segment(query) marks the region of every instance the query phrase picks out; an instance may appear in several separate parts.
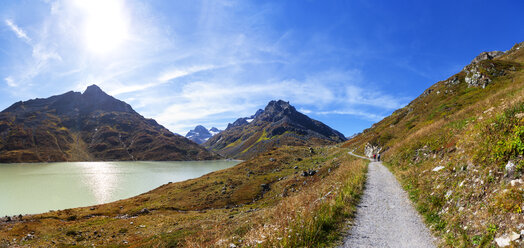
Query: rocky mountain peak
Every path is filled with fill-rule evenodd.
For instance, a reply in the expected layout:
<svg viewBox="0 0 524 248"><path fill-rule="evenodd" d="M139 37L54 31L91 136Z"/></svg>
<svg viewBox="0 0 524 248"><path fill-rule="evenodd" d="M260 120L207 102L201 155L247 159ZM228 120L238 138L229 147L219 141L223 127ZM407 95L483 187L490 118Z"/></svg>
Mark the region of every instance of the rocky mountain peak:
<svg viewBox="0 0 524 248"><path fill-rule="evenodd" d="M205 127L201 125L197 125L194 130L195 132L204 133L209 133L209 132Z"/></svg>
<svg viewBox="0 0 524 248"><path fill-rule="evenodd" d="M284 117L288 117L294 119L303 119L303 115L298 112L294 107L287 102L282 100L276 101L270 101L266 107L265 107L264 111L259 114L256 119L264 121L275 122L284 118Z"/></svg>
<svg viewBox="0 0 524 248"><path fill-rule="evenodd" d="M107 95L100 87L94 84L89 86L88 86L84 92L83 95Z"/></svg>
<svg viewBox="0 0 524 248"><path fill-rule="evenodd" d="M294 107L289 104L289 102L286 102L282 100L274 101L274 100L269 102L264 111L265 113L269 113L280 112L287 110L296 111Z"/></svg>
<svg viewBox="0 0 524 248"><path fill-rule="evenodd" d="M118 100L104 92L101 88L94 84L87 87L87 89L83 92L82 97L81 104L83 110L88 112L98 110L108 111L127 112L134 112L131 106L122 101Z"/></svg>
<svg viewBox="0 0 524 248"><path fill-rule="evenodd" d="M211 127L213 128L209 129L210 132L219 132L221 131L217 128L215 127Z"/></svg>

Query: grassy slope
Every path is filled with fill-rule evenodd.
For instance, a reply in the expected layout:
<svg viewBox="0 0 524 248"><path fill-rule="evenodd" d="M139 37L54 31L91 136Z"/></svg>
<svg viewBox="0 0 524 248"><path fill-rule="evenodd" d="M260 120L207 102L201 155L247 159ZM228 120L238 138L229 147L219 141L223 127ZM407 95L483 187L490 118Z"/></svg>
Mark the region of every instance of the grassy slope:
<svg viewBox="0 0 524 248"><path fill-rule="evenodd" d="M362 153L367 142L385 148L384 158L391 169L397 176L433 230L441 239L441 246L465 247L478 246L484 247L494 245L494 238L513 231L519 233L524 222L522 211L524 199L523 185L516 184L512 186L511 181L523 177L524 129L524 48L512 50L507 54L492 61L484 61L480 63L482 68L494 68L498 71L504 70L504 75L491 76L493 82L484 89L472 87L468 88L464 81L465 71L457 74L460 83L455 85L440 82L431 87L431 93L426 96L421 96L404 108L399 110L348 142L344 146L356 149ZM509 177L504 167L508 161L513 161L517 166L516 173ZM432 171L436 166L443 166L442 170Z"/></svg>
<svg viewBox="0 0 524 248"><path fill-rule="evenodd" d="M246 125L232 128L212 138L207 142L203 144L205 147L226 157L233 157L239 159L250 159L259 154L270 150L274 147L287 146L331 145L337 143L326 139L315 137L308 138L307 136L298 134L289 130L277 135L270 135L270 127L271 123L267 122L262 122L255 125Z"/></svg>
<svg viewBox="0 0 524 248"><path fill-rule="evenodd" d="M365 181L366 162L349 156L346 149L322 147L315 148L313 153L305 147L285 147L273 150L229 169L214 172L199 178L178 183L169 183L150 192L128 199L98 206L65 210L30 216L24 216L21 221L16 218L10 222L0 221L0 247L7 247L16 245L78 247L94 245L112 247L173 247L177 246L198 247L225 247L231 244L270 247L278 246L289 247L303 246L314 247L323 246L335 240L337 232L347 218L351 216ZM302 171L319 170L314 176L302 176ZM261 184L270 185L265 191ZM30 233L35 238L27 238Z"/></svg>

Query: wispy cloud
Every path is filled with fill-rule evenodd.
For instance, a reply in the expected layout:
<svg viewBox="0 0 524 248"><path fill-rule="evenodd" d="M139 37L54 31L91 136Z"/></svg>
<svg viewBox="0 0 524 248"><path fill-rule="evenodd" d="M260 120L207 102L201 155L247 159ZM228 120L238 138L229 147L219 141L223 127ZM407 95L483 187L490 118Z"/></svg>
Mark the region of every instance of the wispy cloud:
<svg viewBox="0 0 524 248"><path fill-rule="evenodd" d="M16 34L16 36L26 42L30 42L32 40L27 36L26 32L15 24L14 24L12 20L8 19L6 19L5 22L8 27Z"/></svg>
<svg viewBox="0 0 524 248"><path fill-rule="evenodd" d="M15 75L11 75L5 78L5 80L8 86L13 88L17 88L30 81L36 76L40 74L42 70L46 67L49 61L52 60L61 61L62 57L53 49L49 48L45 43L45 41L36 41L30 38L25 31L11 20L6 18L5 22L8 27L13 31L18 38L31 47L32 55L33 60L29 62L29 64L25 66Z"/></svg>

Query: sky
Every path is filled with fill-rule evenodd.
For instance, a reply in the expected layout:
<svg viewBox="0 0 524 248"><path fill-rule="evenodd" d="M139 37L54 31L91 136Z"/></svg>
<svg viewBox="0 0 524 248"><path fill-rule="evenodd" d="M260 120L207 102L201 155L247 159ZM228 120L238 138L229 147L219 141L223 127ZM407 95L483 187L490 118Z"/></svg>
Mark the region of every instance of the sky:
<svg viewBox="0 0 524 248"><path fill-rule="evenodd" d="M82 92L91 84L96 84L109 94L128 103L145 118L153 118L172 131L183 135L199 124L222 129L238 118L252 115L271 100L286 100L306 115L323 122L347 136L360 132L408 103L433 84L457 73L482 51L509 50L515 43L524 41L524 0L498 0L431 1L321 0L256 1L242 0L35 0L3 0L0 9L0 109L4 109L15 102L61 94L72 90Z"/></svg>

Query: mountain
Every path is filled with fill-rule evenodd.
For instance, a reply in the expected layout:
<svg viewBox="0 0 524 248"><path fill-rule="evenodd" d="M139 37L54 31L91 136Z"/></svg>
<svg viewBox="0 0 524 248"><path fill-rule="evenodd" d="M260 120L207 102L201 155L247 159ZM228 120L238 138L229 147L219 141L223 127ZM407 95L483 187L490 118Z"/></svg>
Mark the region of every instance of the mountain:
<svg viewBox="0 0 524 248"><path fill-rule="evenodd" d="M219 128L213 127L209 129L209 131L211 134L213 136L223 131L218 129Z"/></svg>
<svg viewBox="0 0 524 248"><path fill-rule="evenodd" d="M287 102L281 100L277 101L272 101L266 106L264 110L258 110L252 117L239 118L233 123L228 125L227 129L206 141L203 145L207 148L224 156L244 159L249 158L275 147L287 145L295 146L302 145L325 145L338 143L346 140L342 134L319 121L314 120L299 112Z"/></svg>
<svg viewBox="0 0 524 248"><path fill-rule="evenodd" d="M185 137L194 142L198 144L202 144L203 143L213 136L221 132L222 131L216 128L217 127L212 127L212 128L208 130L204 127L200 125L199 125L194 128L196 129L191 130L187 133Z"/></svg>
<svg viewBox="0 0 524 248"><path fill-rule="evenodd" d="M91 85L82 93L71 91L61 95L54 96L44 99L36 99L23 102L17 102L0 113L0 162L39 162L72 161L131 160L191 160L212 159L217 157L198 145L181 136L172 133L152 119L146 119L133 110L129 104L116 99L102 91L97 85Z"/></svg>
<svg viewBox="0 0 524 248"><path fill-rule="evenodd" d="M522 230L524 191L524 42L516 45L506 52L483 52L456 74L431 86L410 103L345 143L343 146L369 156L375 153L382 153L382 157L397 176L416 204L418 209L436 234L441 237L440 246L467 247L488 247L508 241Z"/></svg>

